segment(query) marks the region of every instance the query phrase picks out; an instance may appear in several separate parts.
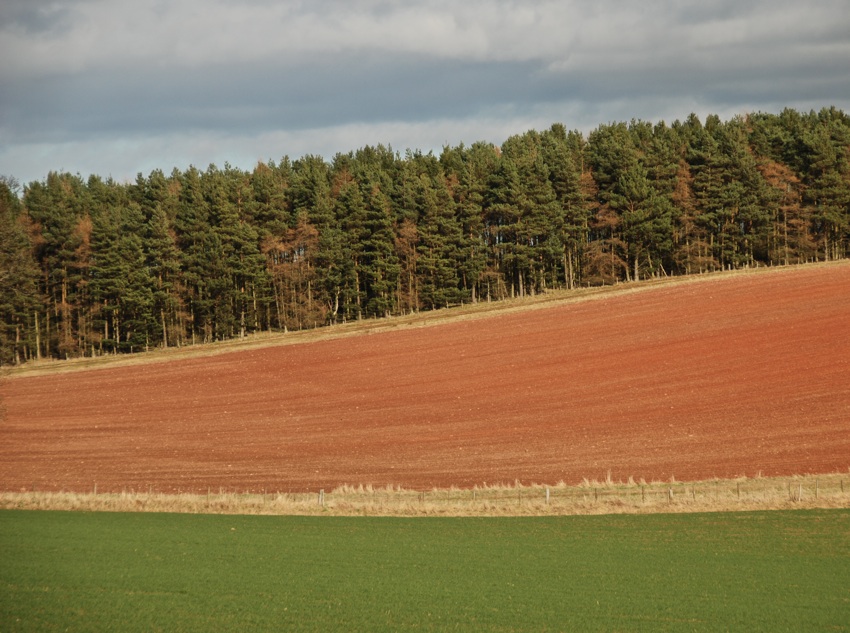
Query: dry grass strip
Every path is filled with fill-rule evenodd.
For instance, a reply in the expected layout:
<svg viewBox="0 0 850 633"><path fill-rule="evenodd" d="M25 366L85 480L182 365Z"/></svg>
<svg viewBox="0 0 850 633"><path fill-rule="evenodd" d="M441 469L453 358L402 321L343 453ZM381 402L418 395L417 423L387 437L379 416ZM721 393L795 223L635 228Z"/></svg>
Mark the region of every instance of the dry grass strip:
<svg viewBox="0 0 850 633"><path fill-rule="evenodd" d="M630 479L626 482L586 480L574 487L562 482L553 485L534 484L482 485L469 489L453 488L418 491L397 487L341 486L329 491L295 493L265 492L220 492L167 494L150 491L96 492L0 492L0 509L133 512L167 512L213 514L366 516L536 516L713 512L811 508L850 508L850 473L831 474L768 478L761 477L689 482L648 482Z"/></svg>

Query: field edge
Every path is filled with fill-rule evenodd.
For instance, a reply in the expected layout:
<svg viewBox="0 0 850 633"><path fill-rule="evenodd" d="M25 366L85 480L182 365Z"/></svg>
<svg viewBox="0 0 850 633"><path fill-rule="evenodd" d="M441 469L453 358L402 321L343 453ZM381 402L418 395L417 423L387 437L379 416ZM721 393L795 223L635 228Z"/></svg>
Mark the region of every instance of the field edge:
<svg viewBox="0 0 850 633"><path fill-rule="evenodd" d="M26 362L20 365L0 367L0 379L13 379L45 375L176 361L238 352L332 340L413 328L433 327L466 320L492 318L507 314L599 300L671 286L719 281L731 277L758 274L778 274L821 267L850 266L850 260L835 260L827 262L814 262L784 266L759 267L668 277L655 277L638 281L622 282L613 285L551 290L534 296L510 298L491 302L484 301L428 311L413 312L409 314L330 325L312 329L284 332L262 332L249 335L244 338L157 349L130 354L75 358L62 360L46 359Z"/></svg>
<svg viewBox="0 0 850 633"><path fill-rule="evenodd" d="M205 494L144 491L98 492L96 488L89 492L46 492L34 491L0 492L0 510L34 510L100 512L141 512L199 514L298 516L383 516L406 517L446 516L465 517L504 516L557 516L765 511L801 509L850 509L850 472L845 473L724 479L687 482L604 481L586 480L574 487L561 482L554 485L537 484L485 485L462 489L457 487L414 490L391 486L381 487L344 485L327 491L291 493L275 491L247 492L210 490Z"/></svg>

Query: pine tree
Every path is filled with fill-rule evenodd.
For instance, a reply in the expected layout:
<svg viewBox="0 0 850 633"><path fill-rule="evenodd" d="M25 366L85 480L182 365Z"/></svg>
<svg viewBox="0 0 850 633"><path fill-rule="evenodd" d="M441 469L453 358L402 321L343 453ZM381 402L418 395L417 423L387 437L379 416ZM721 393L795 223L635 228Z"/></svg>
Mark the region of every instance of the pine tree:
<svg viewBox="0 0 850 633"><path fill-rule="evenodd" d="M687 159L689 170L693 177L692 184L695 208L695 233L707 236L709 255L704 257L713 271L715 261L717 268L724 268L728 262L724 258L720 239L725 216L724 189L732 180L727 160L712 132L717 130L720 125L719 117L709 116L706 120L706 126L691 126L691 138L688 148Z"/></svg>
<svg viewBox="0 0 850 633"><path fill-rule="evenodd" d="M516 202L520 195L519 175L515 163L509 159L502 158L488 181L488 188L485 200L484 231L489 252L489 258L492 263L492 270L498 274L497 283L503 281L510 289L510 296L516 296L518 277L521 270L521 262L517 261L516 245L517 239L517 227L520 221L520 211Z"/></svg>
<svg viewBox="0 0 850 633"><path fill-rule="evenodd" d="M93 224L91 238L93 256L91 288L92 297L101 307L100 313L103 330L103 336L99 343L101 351L132 352L150 348L152 334L156 330L157 320L154 314L154 281L150 276L143 247L144 215L136 203L130 203L123 207L110 207L100 211L92 218Z"/></svg>
<svg viewBox="0 0 850 633"><path fill-rule="evenodd" d="M262 294L260 287L266 282L265 263L259 248L259 237L256 230L246 219L252 215L253 200L247 174L226 165L223 172L212 168L205 174L206 196L210 211L213 238L211 244L220 251L220 258L213 270L214 274L210 287L215 303L215 337L222 339L238 336L243 338L249 330L260 329L258 295Z"/></svg>
<svg viewBox="0 0 850 633"><path fill-rule="evenodd" d="M171 222L161 204L157 203L155 207L150 210L145 229L145 244L146 264L155 283L153 290L153 314L158 316L158 329L154 330L156 339L165 347L172 345L181 346L184 342L185 330L183 325L186 317L180 293L182 285L180 273L180 253L177 247L176 236Z"/></svg>
<svg viewBox="0 0 850 633"><path fill-rule="evenodd" d="M422 168L414 196L414 203L419 212L417 265L419 297L425 307L436 309L456 304L466 299L462 290L459 275L459 262L463 255L461 248L463 240L462 228L455 212L455 206L447 188L438 162L430 154L418 160Z"/></svg>
<svg viewBox="0 0 850 633"><path fill-rule="evenodd" d="M815 234L824 259L828 260L846 257L848 251L850 235L850 122L846 116L834 109L821 111L816 117L809 117L809 129L802 138L804 157L805 181L808 186L805 195L805 201L813 207L812 216Z"/></svg>
<svg viewBox="0 0 850 633"><path fill-rule="evenodd" d="M278 166L273 161L267 164L259 163L254 169L251 180L254 204L249 220L263 238L268 235L280 235L293 225L291 203L289 194L290 182L292 178L292 168L288 157L284 157Z"/></svg>
<svg viewBox="0 0 850 633"><path fill-rule="evenodd" d="M44 314L39 316L39 330L43 324L44 334L42 340L47 355L68 358L81 353L76 327L75 309L79 307L77 300L79 270L76 265L81 236L79 226L89 207L85 185L78 176L50 172L45 182L34 182L25 188L23 202L26 214L32 221L34 236L35 256L41 270L40 279L41 292L48 298Z"/></svg>
<svg viewBox="0 0 850 633"><path fill-rule="evenodd" d="M213 235L208 206L203 193L200 173L195 167L191 167L184 173L176 172L173 176L179 183L177 208L174 223L178 247L181 255L180 268L182 272L183 289L188 316L186 326L187 337L194 344L199 335L205 342L213 339L213 319L214 305L210 283L214 276L209 267L217 265L212 259L220 255L220 249Z"/></svg>
<svg viewBox="0 0 850 633"><path fill-rule="evenodd" d="M14 182L7 178L0 178L0 366L11 363L18 364L26 360L38 358L40 354L38 335L35 324L42 301L37 288L38 270L33 255L33 247L23 223L25 219L21 212L20 202L13 190Z"/></svg>
<svg viewBox="0 0 850 633"><path fill-rule="evenodd" d="M594 247L591 258L594 277L605 282L618 279L621 274L626 280L630 280L633 269L639 272L640 260L640 245L631 242L640 236L641 206L649 195L646 170L639 163L639 154L635 147L633 137L625 123L601 126L589 134L588 145L588 158L597 187L600 206L592 225L597 236L605 242ZM623 214L631 214L627 219Z"/></svg>
<svg viewBox="0 0 850 633"><path fill-rule="evenodd" d="M759 164L759 169L769 188L768 202L772 211L771 228L768 238L769 263L787 265L811 260L816 256L817 246L811 231L812 220L810 209L802 204L802 183L789 167L768 158L762 158Z"/></svg>
<svg viewBox="0 0 850 633"><path fill-rule="evenodd" d="M338 185L338 194L334 204L336 224L340 232L331 229L327 239L321 240L322 246L319 256L328 270L332 295L336 296L342 307L343 319L361 319L364 315L367 299L363 269L365 243L368 238L367 217L368 211L361 187L347 170Z"/></svg>
<svg viewBox="0 0 850 633"><path fill-rule="evenodd" d="M446 185L453 200L462 231L462 238L460 246L462 254L459 265L463 295L475 303L481 294L482 277L487 266L487 246L484 240L484 206L488 180L498 161L498 156L492 145L479 142L467 148L462 145L456 148L445 148L440 157L440 164L445 173Z"/></svg>
<svg viewBox="0 0 850 633"><path fill-rule="evenodd" d="M395 310L394 299L400 268L395 251L395 238L391 206L388 198L381 190L379 185L375 184L370 192L365 218L365 237L361 259L365 294L367 298L366 311L368 315L377 317L388 316Z"/></svg>
<svg viewBox="0 0 850 633"><path fill-rule="evenodd" d="M581 282L583 259L588 237L588 226L595 203L595 183L593 183L594 194L588 195L587 187L590 174L584 170L584 152L586 144L581 134L575 131L567 133L563 125L556 124L542 137L542 150L545 163L549 171L549 179L559 207L559 216L554 223L560 233L559 238L563 248L563 276L566 287L573 288Z"/></svg>

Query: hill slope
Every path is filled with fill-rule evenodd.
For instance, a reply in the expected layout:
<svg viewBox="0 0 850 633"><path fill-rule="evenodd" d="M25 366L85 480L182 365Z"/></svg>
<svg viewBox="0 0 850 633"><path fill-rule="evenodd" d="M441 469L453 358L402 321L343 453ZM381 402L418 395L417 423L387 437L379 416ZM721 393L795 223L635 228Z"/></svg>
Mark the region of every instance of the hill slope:
<svg viewBox="0 0 850 633"><path fill-rule="evenodd" d="M843 263L708 278L636 292L614 293L596 301L567 304L419 328L165 362L5 380L0 389L6 414L0 427L0 484L5 489L140 489L202 491L208 489L305 490L345 483L423 487L521 481L574 483L584 478L695 479L757 474L774 475L845 470L850 464L850 265Z"/></svg>

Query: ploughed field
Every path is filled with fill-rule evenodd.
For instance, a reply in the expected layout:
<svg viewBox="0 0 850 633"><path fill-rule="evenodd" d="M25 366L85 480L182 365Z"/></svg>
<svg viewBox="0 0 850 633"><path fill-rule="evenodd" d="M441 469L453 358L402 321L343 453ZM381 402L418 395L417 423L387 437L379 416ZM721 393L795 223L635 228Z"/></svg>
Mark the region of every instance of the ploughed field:
<svg viewBox="0 0 850 633"><path fill-rule="evenodd" d="M488 483L575 483L588 479L693 480L759 474L767 476L846 471L850 465L850 265L843 263L720 276L608 294L591 301L569 302L422 327L176 360L6 379L0 385L0 487L5 490L128 490L183 491L306 491L346 484L399 485L415 489Z"/></svg>

